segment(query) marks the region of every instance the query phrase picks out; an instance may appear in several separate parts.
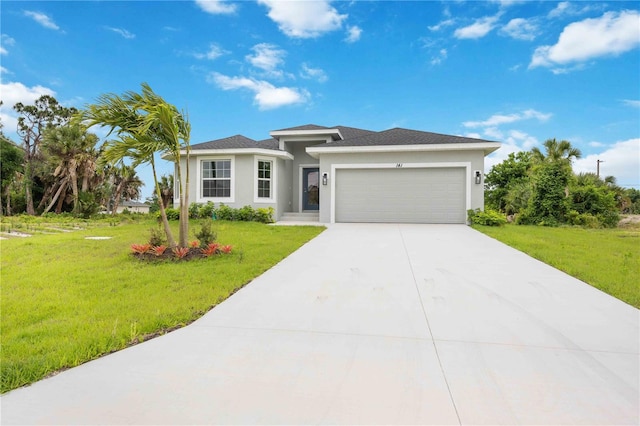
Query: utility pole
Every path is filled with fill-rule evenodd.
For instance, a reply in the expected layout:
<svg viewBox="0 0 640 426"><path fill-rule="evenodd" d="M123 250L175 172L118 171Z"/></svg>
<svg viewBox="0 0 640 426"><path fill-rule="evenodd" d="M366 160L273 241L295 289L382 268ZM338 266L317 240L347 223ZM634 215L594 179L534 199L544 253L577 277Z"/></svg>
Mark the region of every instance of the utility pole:
<svg viewBox="0 0 640 426"><path fill-rule="evenodd" d="M604 160L597 159L597 175L598 179L600 175L600 163L604 162Z"/></svg>

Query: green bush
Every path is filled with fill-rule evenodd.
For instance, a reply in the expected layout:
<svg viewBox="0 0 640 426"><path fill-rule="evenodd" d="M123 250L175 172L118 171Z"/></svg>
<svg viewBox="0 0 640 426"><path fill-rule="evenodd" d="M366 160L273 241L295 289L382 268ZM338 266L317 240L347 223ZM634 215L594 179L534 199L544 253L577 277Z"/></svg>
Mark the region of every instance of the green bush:
<svg viewBox="0 0 640 426"><path fill-rule="evenodd" d="M254 210L251 206L247 205L237 209L236 220L241 221L252 221L254 216Z"/></svg>
<svg viewBox="0 0 640 426"><path fill-rule="evenodd" d="M232 208L222 203L221 203L219 208L215 210L216 215L217 219L222 220L226 220L231 221L236 220L235 214L235 209Z"/></svg>
<svg viewBox="0 0 640 426"><path fill-rule="evenodd" d="M167 208L166 210L165 208L166 215L168 220L172 221L176 221L180 219L180 213L178 209L172 208ZM159 210L156 214L157 219L161 219L161 214Z"/></svg>
<svg viewBox="0 0 640 426"><path fill-rule="evenodd" d="M211 219L215 210L215 206L214 203L209 201L205 204L199 207L198 216L198 218L203 219Z"/></svg>
<svg viewBox="0 0 640 426"><path fill-rule="evenodd" d="M150 234L149 243L152 247L162 246L166 242L164 233L161 229L157 228L150 228L149 230Z"/></svg>
<svg viewBox="0 0 640 426"><path fill-rule="evenodd" d="M212 230L213 222L211 218L208 218L201 221L201 228L199 232L195 233L196 237L200 243L200 247L207 247L211 243L215 242L217 238L217 233Z"/></svg>
<svg viewBox="0 0 640 426"><path fill-rule="evenodd" d="M500 213L496 211L489 209L483 211L479 209L473 210L467 210L469 222L473 224L488 226L501 226L507 223L506 218Z"/></svg>
<svg viewBox="0 0 640 426"><path fill-rule="evenodd" d="M200 205L196 203L191 203L188 209L189 218L191 219L195 219L199 218L199 215Z"/></svg>
<svg viewBox="0 0 640 426"><path fill-rule="evenodd" d="M274 216L274 210L271 206L267 208L260 208L256 209L253 220L257 222L266 223L273 223L274 221L273 214Z"/></svg>

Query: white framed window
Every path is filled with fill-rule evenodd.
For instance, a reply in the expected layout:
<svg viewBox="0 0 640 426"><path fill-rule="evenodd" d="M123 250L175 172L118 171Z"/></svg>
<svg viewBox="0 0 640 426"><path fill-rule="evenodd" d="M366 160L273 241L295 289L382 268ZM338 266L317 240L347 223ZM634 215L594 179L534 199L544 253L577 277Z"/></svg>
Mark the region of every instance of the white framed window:
<svg viewBox="0 0 640 426"><path fill-rule="evenodd" d="M254 170L255 170L254 177L255 186L254 197L254 202L258 203L261 202L267 202L272 203L275 199L275 165L276 163L274 158L255 157Z"/></svg>
<svg viewBox="0 0 640 426"><path fill-rule="evenodd" d="M199 197L199 201L220 201L233 202L234 176L234 158L225 157L227 158L204 158L200 160L198 170L198 179L200 184Z"/></svg>

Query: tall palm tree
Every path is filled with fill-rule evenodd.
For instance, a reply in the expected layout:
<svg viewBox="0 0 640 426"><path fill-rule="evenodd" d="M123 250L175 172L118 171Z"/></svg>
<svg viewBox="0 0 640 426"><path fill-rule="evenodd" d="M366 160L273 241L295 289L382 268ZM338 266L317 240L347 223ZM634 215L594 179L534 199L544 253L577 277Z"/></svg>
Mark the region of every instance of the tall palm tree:
<svg viewBox="0 0 640 426"><path fill-rule="evenodd" d="M169 204L173 199L174 191L174 182L173 175L162 175L159 183L160 185L162 198L161 198L163 205L167 208Z"/></svg>
<svg viewBox="0 0 640 426"><path fill-rule="evenodd" d="M79 202L78 173L79 168L84 171L96 162L94 148L98 140L97 136L87 132L86 128L79 124L70 124L63 126L50 128L45 131L42 144L42 149L55 167L53 174L54 179L54 185L51 192L56 191L44 213L48 212L58 200L60 209L69 189L72 193L73 212L78 214Z"/></svg>
<svg viewBox="0 0 640 426"><path fill-rule="evenodd" d="M541 152L539 148L535 147L531 150L534 161L543 162L567 161L570 165L574 158L575 159L581 158L581 151L577 148L572 147L571 143L565 140L559 141L559 142L554 138L545 141L543 145L545 147L546 155Z"/></svg>
<svg viewBox="0 0 640 426"><path fill-rule="evenodd" d="M187 149L186 189L180 188L181 201L180 212L180 246L186 247L188 235L188 196L187 192L189 177L188 161L190 130L190 124L183 114L178 111L176 107L168 103L162 98L154 93L148 84L142 83L142 93L126 92L121 96L106 94L100 96L96 104L90 105L78 116L82 120L86 120L89 126L98 124L110 128L109 134L114 132L119 138L106 143L103 158L111 164L121 163L125 158L131 159L133 168L140 164L151 164L155 188L158 199L162 198L156 170L154 153L169 154L176 160L178 177L182 183L182 172L180 164L181 149ZM164 229L170 246L176 246L166 215L165 207L161 203L160 210Z"/></svg>
<svg viewBox="0 0 640 426"><path fill-rule="evenodd" d="M141 179L137 175L133 167L122 164L118 167L113 167L111 170L113 182L115 189L113 196L113 201L112 214L115 215L122 199L127 200L136 199L140 197L140 188L144 185Z"/></svg>

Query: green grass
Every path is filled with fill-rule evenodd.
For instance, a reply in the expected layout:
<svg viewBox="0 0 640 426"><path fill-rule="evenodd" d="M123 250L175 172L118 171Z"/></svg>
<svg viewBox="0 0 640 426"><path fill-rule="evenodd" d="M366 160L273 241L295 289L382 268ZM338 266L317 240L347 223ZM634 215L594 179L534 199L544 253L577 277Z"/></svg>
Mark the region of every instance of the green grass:
<svg viewBox="0 0 640 426"><path fill-rule="evenodd" d="M640 308L640 228L620 229L589 229L561 227L557 228L530 226L507 225L502 227L473 226L474 228L498 240L571 275L633 306Z"/></svg>
<svg viewBox="0 0 640 426"><path fill-rule="evenodd" d="M147 242L150 228L157 226L153 220L119 225L109 224L72 232L52 235L41 234L28 238L14 238L0 242L1 266L1 393L36 381L59 370L75 366L193 321L241 287L284 258L324 229L319 227L276 227L256 223L218 222L214 225L220 243L233 245L233 254L186 262L144 263L130 256L130 244ZM85 236L111 236L111 240L86 240Z"/></svg>

